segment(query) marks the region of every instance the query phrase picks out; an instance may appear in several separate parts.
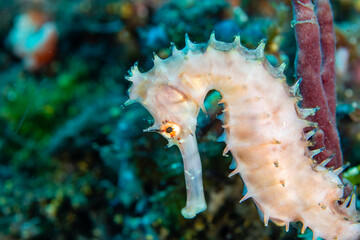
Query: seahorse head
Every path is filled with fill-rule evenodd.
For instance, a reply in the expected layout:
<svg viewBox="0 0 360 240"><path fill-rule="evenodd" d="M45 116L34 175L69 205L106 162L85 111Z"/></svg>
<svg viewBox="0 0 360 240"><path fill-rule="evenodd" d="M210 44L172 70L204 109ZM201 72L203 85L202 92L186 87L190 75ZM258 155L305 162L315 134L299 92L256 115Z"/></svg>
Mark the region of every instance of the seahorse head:
<svg viewBox="0 0 360 240"><path fill-rule="evenodd" d="M129 94L131 101L139 102L150 112L154 119L154 125L150 128L143 130L148 132L153 131L158 132L169 140L169 144L180 146L189 135L193 136L195 132L197 122L197 118L202 100L196 98L198 94L189 91L189 87L184 80L183 72L186 67L186 56L185 49L180 51L173 47L171 58L165 59L161 59L155 56L153 68L147 72L141 73L136 64L131 70L128 78L133 84L129 90ZM198 92L204 88L201 85Z"/></svg>
<svg viewBox="0 0 360 240"><path fill-rule="evenodd" d="M143 97L142 104L152 115L154 118L154 125L143 131L153 131L158 132L168 140L170 145L174 144L179 146L184 142L188 135L194 135L196 124L196 120L199 110L197 103L195 102L188 96L180 90L173 86L168 84L164 84L156 84L148 87Z"/></svg>

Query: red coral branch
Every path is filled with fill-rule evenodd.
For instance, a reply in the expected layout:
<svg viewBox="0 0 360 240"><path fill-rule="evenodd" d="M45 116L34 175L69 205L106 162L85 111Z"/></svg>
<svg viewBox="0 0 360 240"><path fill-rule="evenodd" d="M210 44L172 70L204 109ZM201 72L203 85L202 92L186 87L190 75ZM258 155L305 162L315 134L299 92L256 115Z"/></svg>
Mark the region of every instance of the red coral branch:
<svg viewBox="0 0 360 240"><path fill-rule="evenodd" d="M315 160L320 162L329 157L334 153L336 154L334 159L326 166L330 166L338 167L342 166L342 155L340 147L339 137L336 126L335 113L336 102L335 89L335 78L334 61L335 45L332 15L331 8L328 0L318 0L316 5L317 7L317 16L315 15L314 6L310 0L292 0L295 20L294 19L295 33L298 47L297 51L296 66L296 77L302 79L300 90L303 100L301 103L302 107L307 108L321 107L314 117L309 117L309 120L318 123L320 129L314 137L316 143L314 148L326 147L324 151L316 156Z"/></svg>
<svg viewBox="0 0 360 240"><path fill-rule="evenodd" d="M336 124L336 103L335 80L335 36L333 22L333 18L332 9L329 0L315 0L316 14L320 28L320 39L322 58L322 69L321 75L323 86L327 100L329 108L333 117L334 124Z"/></svg>

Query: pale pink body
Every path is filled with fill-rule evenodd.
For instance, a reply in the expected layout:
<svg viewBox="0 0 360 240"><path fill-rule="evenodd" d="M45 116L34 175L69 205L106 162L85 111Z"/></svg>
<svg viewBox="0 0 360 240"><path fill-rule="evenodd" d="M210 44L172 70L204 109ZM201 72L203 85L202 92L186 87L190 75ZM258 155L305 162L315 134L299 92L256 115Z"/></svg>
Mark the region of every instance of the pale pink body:
<svg viewBox="0 0 360 240"><path fill-rule="evenodd" d="M195 131L198 113L208 92L214 89L221 93L225 109L224 125L227 145L225 152L230 150L238 166L230 175L239 173L248 191L242 200L252 198L263 214L265 226L269 219L280 225L284 225L288 228L290 222L301 221L304 225L303 231L307 227L312 228L314 239L321 237L325 239L358 239L360 235L360 224L356 223L357 215L354 196L351 200L350 206L346 208L348 201L341 206L338 202L343 196L343 185L336 172L329 171L322 165L316 165L312 159L319 151L312 152L308 150L310 134L304 134L303 128L314 124L305 120L306 116L315 113L315 109L299 109L298 104L301 98L296 90L297 86L288 88L283 73L283 65L276 69L269 64L264 57L263 44L254 50L249 50L241 46L238 36L233 43L217 42L212 34L208 45L191 43L187 38L187 46L181 52L173 48L173 55L164 61L156 57L154 68L145 73L141 73L134 67L129 78L133 83L129 92L131 100L139 101L154 116L155 124L147 131L156 131L169 122L180 129L173 137L164 132L159 132L169 139L169 143L178 145L183 156L187 189L187 205L181 212L187 219L206 209L203 192L200 159L196 144Z"/></svg>

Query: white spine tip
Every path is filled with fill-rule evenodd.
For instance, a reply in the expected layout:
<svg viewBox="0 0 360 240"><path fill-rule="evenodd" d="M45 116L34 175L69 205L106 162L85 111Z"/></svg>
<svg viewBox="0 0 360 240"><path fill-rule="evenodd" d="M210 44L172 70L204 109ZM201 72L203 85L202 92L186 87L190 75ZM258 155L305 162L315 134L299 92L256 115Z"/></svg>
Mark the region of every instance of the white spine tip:
<svg viewBox="0 0 360 240"><path fill-rule="evenodd" d="M286 68L286 62L283 62L283 64L282 62L278 68L278 71L281 73L283 73Z"/></svg>
<svg viewBox="0 0 360 240"><path fill-rule="evenodd" d="M241 40L240 35L236 35L233 42L235 44L241 45Z"/></svg>
<svg viewBox="0 0 360 240"><path fill-rule="evenodd" d="M153 54L153 61L155 66L159 64L158 63L162 60L154 51Z"/></svg>
<svg viewBox="0 0 360 240"><path fill-rule="evenodd" d="M335 154L336 153L333 154L329 157L323 161L319 164L320 166L324 167L334 158Z"/></svg>
<svg viewBox="0 0 360 240"><path fill-rule="evenodd" d="M268 225L269 219L269 217L268 213L264 212L264 224L267 228Z"/></svg>
<svg viewBox="0 0 360 240"><path fill-rule="evenodd" d="M304 133L304 138L306 141L310 139L311 137L315 135L315 133L319 130L317 129L312 129L312 130L306 133Z"/></svg>
<svg viewBox="0 0 360 240"><path fill-rule="evenodd" d="M143 130L143 132L159 132L159 126L155 125L152 126L148 128Z"/></svg>
<svg viewBox="0 0 360 240"><path fill-rule="evenodd" d="M351 197L351 201L349 207L350 212L356 212L356 197L355 193L352 193Z"/></svg>
<svg viewBox="0 0 360 240"><path fill-rule="evenodd" d="M129 75L132 76L133 76L140 73L139 69L138 68L138 62L135 62L133 66L131 68Z"/></svg>
<svg viewBox="0 0 360 240"><path fill-rule="evenodd" d="M296 111L297 113L300 118L305 119L309 116L314 116L316 112L320 109L320 107L310 108L300 108L297 104L295 105Z"/></svg>
<svg viewBox="0 0 360 240"><path fill-rule="evenodd" d="M130 75L126 75L124 78L128 81L132 82L131 77Z"/></svg>
<svg viewBox="0 0 360 240"><path fill-rule="evenodd" d="M188 34L186 32L185 37L185 44L187 49L190 50L194 50L196 45L196 44L193 43L190 39Z"/></svg>
<svg viewBox="0 0 360 240"><path fill-rule="evenodd" d="M248 193L246 193L239 202L240 203L244 202L245 201L250 198L251 198L251 195Z"/></svg>
<svg viewBox="0 0 360 240"><path fill-rule="evenodd" d="M202 111L205 115L207 118L208 116L208 115L205 107L203 103L200 105L200 107Z"/></svg>
<svg viewBox="0 0 360 240"><path fill-rule="evenodd" d="M266 39L262 39L258 46L255 50L256 54L258 55L259 59L263 59L264 57L264 52L266 44Z"/></svg>
<svg viewBox="0 0 360 240"><path fill-rule="evenodd" d="M296 97L300 97L300 93L299 88L302 81L302 78L299 78L294 85L290 87L290 92L292 96Z"/></svg>
<svg viewBox="0 0 360 240"><path fill-rule="evenodd" d="M228 155L226 154L230 151L230 147L229 149L228 144L223 151L223 154L222 155L227 157Z"/></svg>
<svg viewBox="0 0 360 240"><path fill-rule="evenodd" d="M127 100L122 104L121 103L121 108L124 108L136 102L136 100L129 99Z"/></svg>
<svg viewBox="0 0 360 240"><path fill-rule="evenodd" d="M337 175L338 175L342 172L351 165L350 164L350 163L345 164L347 165L342 166L332 172Z"/></svg>
<svg viewBox="0 0 360 240"><path fill-rule="evenodd" d="M325 148L326 147L324 147L310 151L309 149L308 153L308 157L311 157L309 158L313 159L313 157L322 152Z"/></svg>
<svg viewBox="0 0 360 240"><path fill-rule="evenodd" d="M182 52L180 51L179 50L173 42L170 43L170 47L172 55L172 56L176 56L180 54Z"/></svg>
<svg viewBox="0 0 360 240"><path fill-rule="evenodd" d="M209 39L209 44L211 44L217 42L215 35L215 31L212 31L212 32Z"/></svg>
<svg viewBox="0 0 360 240"><path fill-rule="evenodd" d="M225 103L225 99L223 97L218 103L218 104L222 104Z"/></svg>
<svg viewBox="0 0 360 240"><path fill-rule="evenodd" d="M340 206L340 208L342 211L346 210L347 207L352 197L353 196L348 196L345 200Z"/></svg>
<svg viewBox="0 0 360 240"><path fill-rule="evenodd" d="M286 222L285 227L285 231L288 232L289 230L290 225L289 227L290 223L291 222Z"/></svg>
<svg viewBox="0 0 360 240"><path fill-rule="evenodd" d="M301 234L304 234L307 228L307 226L304 222L301 230Z"/></svg>
<svg viewBox="0 0 360 240"><path fill-rule="evenodd" d="M134 64L134 66L132 67L134 70L138 70L138 62L137 60Z"/></svg>

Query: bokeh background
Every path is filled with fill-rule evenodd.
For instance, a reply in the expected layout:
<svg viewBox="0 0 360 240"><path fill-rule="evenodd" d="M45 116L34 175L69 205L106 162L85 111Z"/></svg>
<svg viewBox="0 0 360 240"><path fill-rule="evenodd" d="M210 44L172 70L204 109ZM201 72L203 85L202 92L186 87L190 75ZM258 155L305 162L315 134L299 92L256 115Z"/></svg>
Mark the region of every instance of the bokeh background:
<svg viewBox="0 0 360 240"><path fill-rule="evenodd" d="M197 134L203 166L204 181L208 210L190 221L182 218L180 211L185 204L186 194L181 157L176 146L165 150L166 140L156 133L143 133L142 130L150 126L152 117L138 104L122 107L127 98L126 91L131 84L124 79L128 70L137 60L141 71L148 71L152 66L153 51L163 58L169 57L171 41L180 49L184 47L184 37L187 32L193 42L206 42L214 29L218 40L232 41L234 35L240 33L243 45L254 49L262 38L267 38L266 54L269 61L275 65L287 61L286 73L289 83L293 82L296 43L292 26L292 9L290 1L260 0L209 0L205 1L183 0L0 0L0 240L33 239L79 240L92 239L134 240L179 239L275 239L298 239L298 225L294 224L288 233L273 224L265 228L252 201L239 205L243 187L239 176L228 179L230 159L222 156L223 143L216 143L216 138L222 133L221 122L215 119L221 108L217 104L219 93L209 93L205 103L209 116L200 115ZM337 45L336 63L338 104L337 115L345 162L351 162L351 168L343 175L355 185L360 182L360 0L333 0ZM309 237L312 232L307 232L304 237Z"/></svg>

